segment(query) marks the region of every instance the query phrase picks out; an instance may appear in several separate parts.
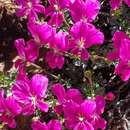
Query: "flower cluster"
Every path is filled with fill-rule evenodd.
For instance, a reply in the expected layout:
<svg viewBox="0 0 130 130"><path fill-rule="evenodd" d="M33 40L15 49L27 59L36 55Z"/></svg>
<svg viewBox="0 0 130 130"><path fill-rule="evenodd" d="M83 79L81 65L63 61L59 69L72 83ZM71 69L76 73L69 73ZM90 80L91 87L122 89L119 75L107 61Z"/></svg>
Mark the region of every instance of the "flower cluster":
<svg viewBox="0 0 130 130"><path fill-rule="evenodd" d="M105 99L110 102L114 100L115 96L113 92L108 92L105 97L97 95L90 98L83 97L83 96L79 90L72 87L65 89L64 84L56 83L50 86L47 76L40 74L34 74L31 78L27 75L25 71L26 63L31 63L37 66L34 62L39 58L40 51L44 48L45 52L43 58L48 66L52 69L59 68L57 69L62 69L64 65L65 61L65 57L77 58L86 61L91 57L91 53L89 51L92 46L98 45L102 45L104 42L104 34L93 24L98 14L101 7L99 0L48 0L44 1L36 0L15 0L18 7L16 13L17 16L22 19L27 19L28 41L25 41L25 39L21 38L15 40L15 46L17 50L19 58L15 63L15 67L17 68L18 72L15 83L14 83L9 91L9 95L1 89L0 92L0 122L7 125L12 128L16 127L15 117L20 116L30 116L32 119L31 129L36 130L60 130L64 129L71 130L97 130L99 129L104 130L106 127L106 120L102 116L105 106ZM114 32L113 40L114 44L114 50L108 54L108 60L117 60L118 63L115 69L115 74L120 75L123 81L127 81L130 77L130 39L127 34L121 31ZM130 7L130 0L110 0L110 4L113 10L118 9L121 3L124 2ZM53 118L48 121L41 119L39 112L49 113L49 110L52 110L55 114L55 118ZM51 104L47 99L47 90L51 90L51 96L53 97L54 101L52 99ZM87 79L91 82L91 79ZM93 56L91 59L95 57ZM51 87L48 89L46 88Z"/></svg>
<svg viewBox="0 0 130 130"><path fill-rule="evenodd" d="M14 119L14 118L20 114L22 110L22 108L20 106L12 96L10 96L6 98L4 98L4 91L0 91L0 113L1 113L0 117L0 121L2 121L4 123L9 125L9 127L14 128L16 127L16 123Z"/></svg>
<svg viewBox="0 0 130 130"><path fill-rule="evenodd" d="M9 125L9 127L14 128L16 127L16 124L14 119L16 115L17 116L20 115L20 114L28 116L33 114L36 112L36 108L39 108L41 111L46 112L48 111L49 105L42 100L44 99L48 84L48 78L40 74L35 74L30 81L29 79L28 79L22 67L21 67L18 75L16 81L12 87L11 94L11 96L6 96L8 97L4 98L4 92L2 89L0 92L0 113L1 111L0 119L2 122Z"/></svg>
<svg viewBox="0 0 130 130"><path fill-rule="evenodd" d="M57 102L54 108L55 113L59 116L64 117L65 128L69 130L74 129L83 129L96 130L100 128L100 129L104 130L106 126L106 121L100 116L103 114L105 106L105 102L104 97L100 96L96 96L96 98L90 99L84 99L83 101L82 95L78 89L71 88L66 91L65 90L63 85L59 83L55 84L54 84L50 87L52 88L52 92L57 98ZM9 127L14 128L16 127L15 117L19 115L29 116L35 114L37 108L42 111L44 112L48 112L48 108L52 106L50 106L42 100L45 98L45 94L47 89L48 84L48 80L45 76L38 74L36 74L29 80L23 70L24 69L21 69L16 80L16 81L12 87L12 95L5 98L4 97L4 91L0 90L0 113L1 111L0 119L4 124L8 124ZM48 123L43 123L39 120L35 118L32 122L32 129L35 130L62 130L62 124L59 120L53 119Z"/></svg>
<svg viewBox="0 0 130 130"><path fill-rule="evenodd" d="M54 94L57 98L58 102L58 104L55 108L55 112L58 114L62 114L63 112L65 120L65 124L66 128L76 130L85 130L83 129L93 130L102 129L102 130L106 128L106 122L101 116L102 113L104 112L105 102L104 98L101 96L96 96L96 98L94 99L87 99L83 100L82 97L81 93L76 89L72 89L72 88L67 90L67 92L65 92L65 90L62 84L55 84L52 86L52 90Z"/></svg>
<svg viewBox="0 0 130 130"><path fill-rule="evenodd" d="M57 97L57 101L55 106L53 107L48 103L45 102L46 95L48 84L48 78L41 74L35 74L29 79L25 71L25 67L27 62L34 62L39 56L40 50L46 48L46 53L44 57L45 61L51 69L56 69L54 68L62 69L65 61L65 56L71 55L79 58L84 61L89 59L90 55L89 48L95 45L102 45L104 42L104 34L91 23L96 19L100 9L100 4L99 0L48 0L46 5L43 5L42 1L38 0L15 0L18 7L16 14L19 17L23 18L27 18L27 26L30 36L30 40L26 41L22 38L16 39L15 44L19 57L15 64L15 65L18 70L18 74L16 80L11 89L11 96L6 96L2 90L0 92L0 121L12 128L16 128L15 117L20 115L33 117L37 115L37 111L48 112L50 107L56 113L57 117L63 118L64 120L53 119L48 122L43 122L36 118L32 122L32 126L31 124L33 130L62 130L62 125L69 130L96 130L100 129L104 130L106 127L106 122L102 115L104 111L105 101L103 96L97 96L90 99L83 99L82 95L78 89L72 88L66 90L62 84L58 83L51 86L52 94ZM129 57L126 51L126 55L120 51L120 48L127 49L129 39L128 38L123 41L127 44L125 46L119 43L120 45L116 51L116 55L120 58L120 63L117 70L119 69L121 65L129 62ZM65 15L68 15L70 20L68 22ZM122 35L122 39L126 37ZM129 67L129 63L127 66L127 69Z"/></svg>
<svg viewBox="0 0 130 130"><path fill-rule="evenodd" d="M25 45L24 39L17 39L16 42L16 47L21 58L27 61L32 62L38 58L39 50L40 48L45 47L47 46L49 50L46 54L45 59L51 69L57 68L61 69L63 67L65 59L64 60L64 55L70 53L76 56L77 56L83 60L88 60L89 58L89 54L87 50L85 49L87 49L94 45L99 45L103 44L104 40L104 36L103 33L92 24L91 23L96 17L97 16L100 9L100 4L98 0L85 0L87 1L81 0L64 0L60 1L56 0L49 0L49 6L45 7L41 5L39 0L21 0L23 1L16 0L16 1L19 6L17 13L19 17L28 16L28 24L27 24L29 31L32 35L32 39L26 42L26 44ZM68 24L65 17L65 12L68 11L68 15L70 12L70 16L72 24L73 25ZM38 15L39 13L43 15L43 22L39 22ZM61 27L67 24L67 30L60 30ZM82 10L79 9L82 7Z"/></svg>
<svg viewBox="0 0 130 130"><path fill-rule="evenodd" d="M108 57L110 60L114 60L118 59L119 62L115 70L115 74L120 75L121 75L121 77L123 81L127 81L129 79L130 75L130 54L129 50L130 46L130 39L125 33L121 31L117 31L117 33L116 31L113 38L114 44L114 51L109 53L108 56Z"/></svg>
<svg viewBox="0 0 130 130"><path fill-rule="evenodd" d="M13 96L18 103L22 106L23 106L23 111L22 111L24 115L30 115L34 113L37 106L41 111L47 112L48 110L48 106L43 100L44 96L45 98L45 93L47 89L48 83L48 79L46 77L39 74L35 74L32 78L31 80L26 80L21 78L16 80L16 82L13 86L12 88L12 92Z"/></svg>
<svg viewBox="0 0 130 130"><path fill-rule="evenodd" d="M37 17L37 13L41 13L44 14L45 12L45 7L40 4L40 0L16 0L14 1L18 4L19 8L16 14L18 17L28 16L30 19L36 19Z"/></svg>

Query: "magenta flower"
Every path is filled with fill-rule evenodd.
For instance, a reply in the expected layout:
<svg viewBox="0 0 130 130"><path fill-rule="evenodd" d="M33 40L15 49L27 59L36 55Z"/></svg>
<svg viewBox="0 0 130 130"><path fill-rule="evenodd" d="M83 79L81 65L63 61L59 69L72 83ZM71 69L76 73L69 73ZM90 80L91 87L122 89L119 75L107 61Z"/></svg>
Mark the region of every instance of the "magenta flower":
<svg viewBox="0 0 130 130"><path fill-rule="evenodd" d="M48 64L52 69L57 68L61 69L63 67L64 63L64 52L66 52L68 48L68 35L67 37L66 33L59 31L61 32L56 33L50 40L49 47L50 45L51 50L47 52L46 57L46 61Z"/></svg>
<svg viewBox="0 0 130 130"><path fill-rule="evenodd" d="M106 100L109 101L113 101L115 98L115 96L113 92L108 92L105 97Z"/></svg>
<svg viewBox="0 0 130 130"><path fill-rule="evenodd" d="M32 129L35 130L62 130L62 128L61 123L57 120L53 120L55 119L51 120L48 124L42 123L38 120L32 122Z"/></svg>
<svg viewBox="0 0 130 130"><path fill-rule="evenodd" d="M66 128L76 130L94 130L94 127L93 126L89 121L93 115L93 114L96 109L96 105L95 101L91 100L86 100L80 105L74 102L65 103L67 104L64 107L64 108L65 124Z"/></svg>
<svg viewBox="0 0 130 130"><path fill-rule="evenodd" d="M62 84L57 83L57 84L52 85L52 90L53 94L57 97L59 105L58 104L55 108L55 112L59 114L61 114L63 111L63 106L68 102L73 101L77 103L77 104L81 104L83 102L81 93L80 92L78 89L68 89L66 93L65 90Z"/></svg>
<svg viewBox="0 0 130 130"><path fill-rule="evenodd" d="M114 50L112 52L108 53L108 56L107 56L109 60L114 60L119 58L119 53L121 44L124 39L128 39L128 37L125 33L121 31L117 31L116 33L115 31L113 38L114 46Z"/></svg>
<svg viewBox="0 0 130 130"><path fill-rule="evenodd" d="M108 59L112 60L119 59L119 62L115 70L115 74L117 75L121 75L121 78L123 81L127 81L129 79L130 73L129 61L130 61L129 51L130 45L130 38L123 32L115 32L113 39L114 43L114 51L108 54Z"/></svg>
<svg viewBox="0 0 130 130"><path fill-rule="evenodd" d="M75 22L82 20L84 20L88 22L92 22L96 17L97 16L100 9L100 4L98 0L75 0L70 6L70 11L72 18ZM82 6L82 10L81 8Z"/></svg>
<svg viewBox="0 0 130 130"><path fill-rule="evenodd" d="M45 98L45 93L47 89L48 83L48 79L44 76L39 74L35 74L30 81L28 80L29 81L22 79L20 79L16 80L16 82L13 87L12 90L13 95L16 100L20 103L23 108L23 114L26 115L30 115L34 113L37 106L41 111L47 112L48 110L48 106L43 100L44 96Z"/></svg>
<svg viewBox="0 0 130 130"><path fill-rule="evenodd" d="M16 127L16 123L14 118L20 114L22 109L21 108L19 105L12 96L5 98L4 99L4 95L3 92L0 92L0 113L1 113L0 117L0 121L6 124L8 124L9 127L14 128Z"/></svg>
<svg viewBox="0 0 130 130"><path fill-rule="evenodd" d="M130 45L130 40L128 39L124 39L121 44L120 49L119 55L120 59L118 64L115 70L115 74L120 75L121 75L121 79L124 81L127 81L129 79L130 75L130 51L129 53Z"/></svg>
<svg viewBox="0 0 130 130"><path fill-rule="evenodd" d="M99 44L99 45L103 44L104 40L104 36L102 32L101 32L97 29L96 29L94 25L88 23L82 22L84 21L80 21L76 23L75 23L72 28L71 27L70 33L72 37L72 39L70 45L71 53L73 53L73 54L78 56L83 60L87 60L89 58L89 54L87 50L86 49L94 45Z"/></svg>
<svg viewBox="0 0 130 130"><path fill-rule="evenodd" d="M53 36L55 32L51 26L46 23L37 23L33 21L29 21L28 24L28 28L32 35L32 36L37 44L42 45L44 45L48 43L50 38L52 37L52 34Z"/></svg>
<svg viewBox="0 0 130 130"><path fill-rule="evenodd" d="M119 8L119 7L123 1L130 7L130 0L111 0L110 2L111 8L115 10Z"/></svg>
<svg viewBox="0 0 130 130"><path fill-rule="evenodd" d="M99 96L97 96L95 100L86 100L81 104L80 105L75 103L76 102L71 102L65 103L67 104L63 107L64 111L65 119L65 124L68 129L79 130L95 130L100 129L104 130L106 126L106 121L100 116L104 111L105 102L103 97Z"/></svg>
<svg viewBox="0 0 130 130"><path fill-rule="evenodd" d="M15 0L16 2L19 6L19 8L16 14L17 14L18 17L28 16L29 14L29 18L32 19L33 17L33 19L37 18L37 13L41 13L44 14L45 13L45 9L43 5L40 4L40 0Z"/></svg>
<svg viewBox="0 0 130 130"><path fill-rule="evenodd" d="M36 44L34 40L29 40L29 41L25 43L24 39L18 39L15 41L15 45L19 56L21 60L21 62L27 61L30 62L34 62L34 60L36 60L39 54L39 48L37 44Z"/></svg>

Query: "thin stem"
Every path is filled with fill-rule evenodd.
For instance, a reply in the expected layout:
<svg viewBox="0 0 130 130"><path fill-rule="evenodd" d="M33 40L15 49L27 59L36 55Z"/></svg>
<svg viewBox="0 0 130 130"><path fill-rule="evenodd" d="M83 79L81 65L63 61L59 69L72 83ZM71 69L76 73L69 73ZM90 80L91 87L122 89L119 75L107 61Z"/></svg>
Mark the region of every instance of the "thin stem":
<svg viewBox="0 0 130 130"><path fill-rule="evenodd" d="M64 15L64 23L67 27L69 30L70 26L66 20Z"/></svg>
<svg viewBox="0 0 130 130"><path fill-rule="evenodd" d="M38 69L40 69L45 73L49 75L57 80L58 80L58 76L57 76L53 74L51 74L44 69L40 66L34 63L32 63L30 64Z"/></svg>
<svg viewBox="0 0 130 130"><path fill-rule="evenodd" d="M94 97L94 90L93 86L92 75L90 71L86 71L84 75L84 76L88 82L89 84L89 88L91 96L92 97Z"/></svg>

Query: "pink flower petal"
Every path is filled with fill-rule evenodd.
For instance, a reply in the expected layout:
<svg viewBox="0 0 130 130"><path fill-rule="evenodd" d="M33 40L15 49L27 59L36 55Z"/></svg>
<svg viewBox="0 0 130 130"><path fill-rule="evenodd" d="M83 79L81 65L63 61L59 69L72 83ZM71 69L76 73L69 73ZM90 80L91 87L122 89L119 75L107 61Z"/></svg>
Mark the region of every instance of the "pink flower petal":
<svg viewBox="0 0 130 130"><path fill-rule="evenodd" d="M36 74L32 77L31 82L31 88L30 88L33 94L38 96L39 97L44 97L45 95L46 89L47 91L48 82L48 78L47 78L44 76L39 74Z"/></svg>
<svg viewBox="0 0 130 130"><path fill-rule="evenodd" d="M82 96L79 90L77 89L69 89L66 93L66 97L69 101L71 99L75 102L79 104L81 104L83 101Z"/></svg>
<svg viewBox="0 0 130 130"><path fill-rule="evenodd" d="M88 0L84 1L80 0L74 0L76 1L72 2L74 4L71 4L70 9L71 15L74 21L76 22L81 20L82 18L82 20L86 19L88 22L92 22L96 17L98 13L100 8L100 4L98 0ZM81 8L82 6L82 10Z"/></svg>
<svg viewBox="0 0 130 130"><path fill-rule="evenodd" d="M116 10L116 8L117 10L122 2L122 0L111 0L110 2L111 8Z"/></svg>
<svg viewBox="0 0 130 130"><path fill-rule="evenodd" d="M96 96L95 102L96 100L96 106L97 112L98 114L102 114L104 111L105 105L105 101L103 96Z"/></svg>
<svg viewBox="0 0 130 130"><path fill-rule="evenodd" d="M37 106L41 111L46 112L47 112L49 108L48 104L42 101L43 100L38 100L37 102Z"/></svg>
<svg viewBox="0 0 130 130"><path fill-rule="evenodd" d="M63 103L64 102L65 94L65 90L62 84L56 83L58 84L53 84L52 87L52 91L55 96L57 96L59 103Z"/></svg>
<svg viewBox="0 0 130 130"><path fill-rule="evenodd" d="M8 122L7 122L10 128L15 128L16 127L16 123L14 119L9 119Z"/></svg>
<svg viewBox="0 0 130 130"><path fill-rule="evenodd" d="M28 61L32 62L38 58L39 54L39 48L35 41L33 40L29 40L27 43L27 45L25 49L26 53L26 57Z"/></svg>
<svg viewBox="0 0 130 130"><path fill-rule="evenodd" d="M17 49L19 56L23 59L25 59L25 50L24 45L25 47L25 43L24 39L18 39L15 41L15 45Z"/></svg>
<svg viewBox="0 0 130 130"><path fill-rule="evenodd" d="M37 4L32 6L34 7L33 8L36 12L44 14L45 12L45 7L43 5Z"/></svg>
<svg viewBox="0 0 130 130"><path fill-rule="evenodd" d="M55 63L58 69L62 69L62 68L64 64L64 60L65 62L64 57L65 56L56 56L55 59Z"/></svg>
<svg viewBox="0 0 130 130"><path fill-rule="evenodd" d="M92 127L92 123L91 125L90 123L86 121L85 123L80 122L75 126L73 130L94 130L93 125Z"/></svg>
<svg viewBox="0 0 130 130"><path fill-rule="evenodd" d="M82 49L81 54L81 59L84 60L88 60L90 56L87 50L86 49Z"/></svg>
<svg viewBox="0 0 130 130"><path fill-rule="evenodd" d="M105 130L107 122L106 123L106 119L105 121L102 117L98 116L96 117L95 118L92 122L91 122L95 129L100 129Z"/></svg>
<svg viewBox="0 0 130 130"><path fill-rule="evenodd" d="M51 120L47 125L48 125L48 130L62 130L62 128L61 123L57 120L53 120L55 119Z"/></svg>
<svg viewBox="0 0 130 130"><path fill-rule="evenodd" d="M46 124L44 123L42 123L38 120L34 121L33 121L31 126L33 130L48 130L48 128Z"/></svg>
<svg viewBox="0 0 130 130"><path fill-rule="evenodd" d="M124 62L128 63L130 59L130 50L129 52L130 48L130 40L126 39L125 39L121 41L123 42L122 43L120 47L120 54L119 55L121 60Z"/></svg>
<svg viewBox="0 0 130 130"><path fill-rule="evenodd" d="M80 108L84 116L88 119L93 115L96 109L96 102L92 100L86 100L81 104L81 108Z"/></svg>

